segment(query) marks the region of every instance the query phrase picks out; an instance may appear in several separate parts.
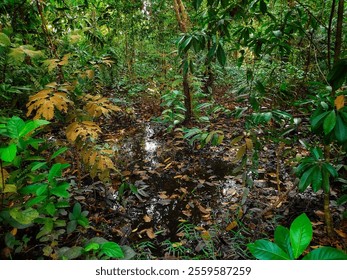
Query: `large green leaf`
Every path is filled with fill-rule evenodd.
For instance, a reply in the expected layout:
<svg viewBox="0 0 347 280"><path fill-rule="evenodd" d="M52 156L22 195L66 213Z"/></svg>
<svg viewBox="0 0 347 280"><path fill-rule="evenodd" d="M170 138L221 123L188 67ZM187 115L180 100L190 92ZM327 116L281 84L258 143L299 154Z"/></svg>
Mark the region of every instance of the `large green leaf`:
<svg viewBox="0 0 347 280"><path fill-rule="evenodd" d="M58 186L51 189L51 193L59 197L68 198L69 196L69 192L66 190L70 187L68 183L65 182Z"/></svg>
<svg viewBox="0 0 347 280"><path fill-rule="evenodd" d="M275 243L284 251L286 252L288 256L292 259L294 259L293 252L290 242L290 236L289 231L287 228L280 225L281 226L277 226L277 227L274 234Z"/></svg>
<svg viewBox="0 0 347 280"><path fill-rule="evenodd" d="M26 123L24 127L20 130L19 136L22 137L28 135L28 134L41 126L49 124L51 122L44 120L33 120L35 121L30 121Z"/></svg>
<svg viewBox="0 0 347 280"><path fill-rule="evenodd" d="M68 164L55 163L51 168L48 175L48 179L50 183L52 183L54 182L54 178L59 177L62 175L62 170L68 167L70 165Z"/></svg>
<svg viewBox="0 0 347 280"><path fill-rule="evenodd" d="M322 248L318 248L312 251L303 258L305 260L347 260L347 254L340 250L330 247L320 247Z"/></svg>
<svg viewBox="0 0 347 280"><path fill-rule="evenodd" d="M101 243L100 250L101 252L110 257L119 259L124 257L124 254L121 247L116 243L114 242L106 242L102 244Z"/></svg>
<svg viewBox="0 0 347 280"><path fill-rule="evenodd" d="M322 124L325 118L330 112L324 112L320 114L311 118L311 126L314 131L318 129Z"/></svg>
<svg viewBox="0 0 347 280"><path fill-rule="evenodd" d="M219 44L216 52L217 58L219 63L223 66L225 66L226 62L226 56L223 46L220 44Z"/></svg>
<svg viewBox="0 0 347 280"><path fill-rule="evenodd" d="M322 182L323 180L322 176L322 172L318 164L313 167L313 169L311 177L312 178L311 185L314 192L316 192L320 190L322 186Z"/></svg>
<svg viewBox="0 0 347 280"><path fill-rule="evenodd" d="M13 143L6 147L0 149L0 159L6 162L11 162L15 159L17 152L17 148L16 144Z"/></svg>
<svg viewBox="0 0 347 280"><path fill-rule="evenodd" d="M324 120L323 125L323 130L325 135L329 134L334 128L336 124L336 115L335 110L332 110L326 117Z"/></svg>
<svg viewBox="0 0 347 280"><path fill-rule="evenodd" d="M294 258L296 259L301 255L311 242L313 233L312 226L310 221L305 213L303 213L295 219L292 223L290 227L290 239L291 245L293 249Z"/></svg>
<svg viewBox="0 0 347 280"><path fill-rule="evenodd" d="M21 224L27 225L32 223L34 219L36 219L39 215L38 211L32 208L28 208L24 210L23 210L19 208L15 207L11 209L9 213L10 213L11 217Z"/></svg>
<svg viewBox="0 0 347 280"><path fill-rule="evenodd" d="M253 256L260 260L290 260L290 258L278 245L267 240L261 239L247 245L248 249L249 249Z"/></svg>
<svg viewBox="0 0 347 280"><path fill-rule="evenodd" d="M298 187L300 191L304 191L311 183L313 178L312 179L312 175L315 169L315 166L314 166L312 167L311 167L303 173L303 174L300 179L299 185Z"/></svg>
<svg viewBox="0 0 347 280"><path fill-rule="evenodd" d="M25 122L20 118L16 116L14 116L9 120L7 124L7 128L9 133L9 136L14 139L18 139L20 136L20 132L25 126Z"/></svg>
<svg viewBox="0 0 347 280"><path fill-rule="evenodd" d="M347 125L343 120L339 114L337 114L336 121L335 129L334 130L336 139L341 143L343 143L347 141Z"/></svg>

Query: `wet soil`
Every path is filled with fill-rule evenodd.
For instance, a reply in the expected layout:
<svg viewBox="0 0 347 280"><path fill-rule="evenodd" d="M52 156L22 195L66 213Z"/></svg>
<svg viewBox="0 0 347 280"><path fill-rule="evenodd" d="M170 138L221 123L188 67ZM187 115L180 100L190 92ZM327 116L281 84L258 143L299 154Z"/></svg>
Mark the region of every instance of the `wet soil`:
<svg viewBox="0 0 347 280"><path fill-rule="evenodd" d="M189 257L235 259L246 259L250 257L246 249L246 244L260 238L271 238L276 226L280 224L288 227L294 218L305 211L314 225L315 238L311 245L330 245L346 249L346 241L343 235L346 231L347 225L341 217L345 208L336 206L337 193L332 193L332 210L338 235L332 239L326 237L322 213L322 194L310 192L298 193L293 172L293 159L303 148L290 146L286 147L264 138L264 131L258 132L262 143L256 164L249 159L244 169L240 167L240 162L235 161L237 150L230 144L231 140L243 133L242 123L234 122L225 116L220 116L217 121L211 123L211 128L223 129L225 136L222 145L201 147L188 145L180 131L166 133L165 127L150 121L142 121L140 117L126 126L118 124L108 124L107 131L114 130L104 139L117 145L117 163L122 176L115 174L111 184L93 183L94 197L89 197L90 212L94 227L100 230L104 236L111 240L138 248L141 258L174 258ZM134 186L138 190L134 193L129 189L120 198L119 187L123 183ZM139 246L147 242L153 245L151 249ZM208 251L208 244L212 245L214 252ZM185 247L185 251L179 252L178 247Z"/></svg>

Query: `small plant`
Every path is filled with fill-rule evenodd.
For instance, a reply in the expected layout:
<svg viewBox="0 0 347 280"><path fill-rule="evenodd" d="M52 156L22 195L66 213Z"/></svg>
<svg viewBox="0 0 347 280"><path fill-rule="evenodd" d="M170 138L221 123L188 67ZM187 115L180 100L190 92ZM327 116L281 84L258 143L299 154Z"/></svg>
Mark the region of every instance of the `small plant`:
<svg viewBox="0 0 347 280"><path fill-rule="evenodd" d="M275 231L274 238L274 242L268 241L270 240L261 239L247 245L252 255L261 260L292 260L300 258L304 260L347 260L347 254L341 251L331 247L321 247L313 250L302 257L303 254L309 245L312 239L313 231L311 223L306 214L304 212L293 221L289 229L282 226L278 226Z"/></svg>
<svg viewBox="0 0 347 280"><path fill-rule="evenodd" d="M187 140L188 140L189 144L193 145L197 142L200 146L202 148L208 144L211 144L212 146L216 146L221 144L224 138L224 132L220 130L216 130L208 132L207 130L202 130L198 128L182 128L176 129L182 131L184 134L183 138Z"/></svg>
<svg viewBox="0 0 347 280"><path fill-rule="evenodd" d="M70 220L67 225L67 233L69 234L74 231L76 230L77 225L82 225L80 226L86 227L89 225L89 221L87 217L88 213L88 211L82 211L81 206L79 203L75 203L74 208L73 206L73 211L69 213L69 218Z"/></svg>
<svg viewBox="0 0 347 280"><path fill-rule="evenodd" d="M84 246L65 247L58 249L58 258L67 260L78 259L83 259L92 260L101 259L105 260L110 259L132 259L136 254L130 247L126 246L121 246L114 242L109 241L104 238L100 237L94 237L87 241Z"/></svg>

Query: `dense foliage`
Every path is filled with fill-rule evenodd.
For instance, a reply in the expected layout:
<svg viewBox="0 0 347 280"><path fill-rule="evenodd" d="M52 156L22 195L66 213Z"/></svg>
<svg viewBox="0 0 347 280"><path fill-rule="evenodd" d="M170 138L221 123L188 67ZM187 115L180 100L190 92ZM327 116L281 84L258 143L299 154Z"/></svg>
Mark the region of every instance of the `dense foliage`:
<svg viewBox="0 0 347 280"><path fill-rule="evenodd" d="M312 251L303 258L309 259L330 258L346 259L346 243L335 240L346 239L347 166L345 162L347 143L347 110L345 104L347 69L346 6L343 0L316 1L278 0L133 0L127 1L89 0L3 0L0 4L0 238L1 258L91 259L96 258L162 258L155 254L155 246L164 247L165 258L222 258L231 256L221 253L222 240L231 234L241 248L238 257L249 258L248 248L255 257L274 259L273 249L284 259L298 259L312 240L312 226L307 216L298 211L290 229L280 226L275 231L275 243L251 235L252 223L246 221L260 213L248 213L247 197L257 196L256 180L260 181L260 164L265 145L271 142L276 164L274 190L278 198L273 205L265 205L259 217L264 218L269 211L274 212L294 188L281 189L281 181L286 171L289 175L284 179L300 192L310 195L322 195L324 232L318 244L328 243L341 250L323 247ZM130 153L121 158L123 135L131 135L131 128L146 122L156 124L172 153L162 160L162 171L150 171L155 182L174 166L175 150L181 144L190 154L185 156L199 158L194 164L199 166L207 153L217 156L218 147L229 148L234 158L225 160L230 165L237 165L232 174L241 174L242 200L228 208L233 213L226 219L212 219L213 210L200 204L210 199L201 192L197 198L195 194L206 179L199 180L190 188L180 185L180 194L175 197L160 193L163 207L173 199L190 201L180 213L186 218L168 231L179 232L173 239L162 227L142 229L135 240L128 237L139 228L124 225L111 234L107 222L98 227L100 220L106 221L109 213L97 214L99 202L111 194L119 206L115 211L122 216L134 198L143 203L150 198L147 187L134 179L139 174L136 155ZM174 173L174 179L190 182L198 166L188 170L188 174ZM311 233L303 245L292 238L302 228ZM194 211L202 215L201 221L188 221ZM153 218L145 214L144 223L151 223ZM132 162L132 170L128 171L127 161ZM88 197L94 199L95 205L90 205Z"/></svg>

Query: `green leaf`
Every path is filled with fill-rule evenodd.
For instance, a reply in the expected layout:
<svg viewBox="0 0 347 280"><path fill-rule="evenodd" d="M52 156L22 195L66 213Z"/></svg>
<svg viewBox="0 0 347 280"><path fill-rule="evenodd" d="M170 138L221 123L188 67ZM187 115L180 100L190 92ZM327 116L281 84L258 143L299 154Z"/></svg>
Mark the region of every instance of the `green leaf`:
<svg viewBox="0 0 347 280"><path fill-rule="evenodd" d="M88 244L87 244L84 249L87 253L88 252L92 250L97 250L101 247L100 246L98 243L92 242Z"/></svg>
<svg viewBox="0 0 347 280"><path fill-rule="evenodd" d="M19 209L21 208L13 207L9 212L11 217L21 224L28 225L26 224L31 224L39 215L38 211L32 208L28 208L24 210Z"/></svg>
<svg viewBox="0 0 347 280"><path fill-rule="evenodd" d="M319 129L319 128L323 122L325 117L331 112L325 112L323 113L318 115L311 118L311 126L313 131L314 129L314 131L318 129Z"/></svg>
<svg viewBox="0 0 347 280"><path fill-rule="evenodd" d="M322 182L323 180L322 176L322 172L318 164L313 167L312 175L311 176L312 180L311 182L313 191L316 192L320 190L322 186Z"/></svg>
<svg viewBox="0 0 347 280"><path fill-rule="evenodd" d="M290 239L291 245L293 249L294 258L296 259L301 255L311 242L313 233L312 226L310 221L305 213L303 213L295 219L292 223L290 227Z"/></svg>
<svg viewBox="0 0 347 280"><path fill-rule="evenodd" d="M15 159L17 152L17 148L16 144L11 144L7 147L3 148L0 149L0 159L6 162L11 162Z"/></svg>
<svg viewBox="0 0 347 280"><path fill-rule="evenodd" d="M38 239L52 232L53 228L53 219L49 218L48 217L45 221L44 225L41 229L39 233L36 235L36 239Z"/></svg>
<svg viewBox="0 0 347 280"><path fill-rule="evenodd" d="M277 226L277 227L274 234L275 243L285 252L286 252L290 259L294 259L293 252L290 242L290 234L288 229L287 228L280 225L281 226Z"/></svg>
<svg viewBox="0 0 347 280"><path fill-rule="evenodd" d="M58 185L58 186L51 189L51 193L59 197L68 198L69 196L69 192L66 190L70 187L68 183L65 182L60 185Z"/></svg>
<svg viewBox="0 0 347 280"><path fill-rule="evenodd" d="M347 141L347 127L346 123L343 120L339 114L337 114L335 129L334 129L336 140L341 143L343 143Z"/></svg>
<svg viewBox="0 0 347 280"><path fill-rule="evenodd" d="M48 175L48 179L51 184L53 184L56 177L60 177L62 174L62 170L71 165L67 164L55 163L51 168Z"/></svg>
<svg viewBox="0 0 347 280"><path fill-rule="evenodd" d="M9 134L9 136L13 139L18 139L20 136L20 132L25 126L25 122L20 118L16 116L13 116L8 122L7 127Z"/></svg>
<svg viewBox="0 0 347 280"><path fill-rule="evenodd" d="M226 56L223 46L220 44L219 44L216 52L217 58L219 63L223 66L225 66L226 62Z"/></svg>
<svg viewBox="0 0 347 280"><path fill-rule="evenodd" d="M267 240L261 239L247 245L248 249L249 249L253 256L260 260L290 260L290 258L278 245Z"/></svg>
<svg viewBox="0 0 347 280"><path fill-rule="evenodd" d="M54 216L56 212L56 207L54 203L51 202L47 204L45 208L45 209L49 215Z"/></svg>
<svg viewBox="0 0 347 280"><path fill-rule="evenodd" d="M46 125L50 123L49 121L43 120L33 120L35 121L30 121L26 123L24 127L20 130L20 137L22 137L26 136L36 129L44 125Z"/></svg>
<svg viewBox="0 0 347 280"><path fill-rule="evenodd" d="M304 172L300 179L299 185L298 187L301 192L303 191L311 184L312 180L312 174L314 171L315 165Z"/></svg>
<svg viewBox="0 0 347 280"><path fill-rule="evenodd" d="M87 217L81 216L77 219L77 223L82 226L86 228L87 227L89 226L89 221Z"/></svg>
<svg viewBox="0 0 347 280"><path fill-rule="evenodd" d="M11 43L10 38L4 33L0 33L0 47L10 47Z"/></svg>
<svg viewBox="0 0 347 280"><path fill-rule="evenodd" d="M47 199L47 196L38 196L36 197L35 197L31 199L28 200L25 205L28 207L36 206Z"/></svg>
<svg viewBox="0 0 347 280"><path fill-rule="evenodd" d="M347 59L340 59L333 67L329 74L328 75L328 80L334 91L340 88L346 80L347 76Z"/></svg>
<svg viewBox="0 0 347 280"><path fill-rule="evenodd" d="M31 169L31 171L35 171L41 168L42 167L47 165L46 162L35 162Z"/></svg>
<svg viewBox="0 0 347 280"><path fill-rule="evenodd" d="M336 115L335 110L332 110L327 116L324 120L323 125L324 134L326 135L330 133L334 128L336 124Z"/></svg>
<svg viewBox="0 0 347 280"><path fill-rule="evenodd" d="M101 243L100 250L101 252L106 255L112 258L120 258L118 259L124 258L124 254L121 247L116 243L114 242L106 242L102 244Z"/></svg>
<svg viewBox="0 0 347 280"><path fill-rule="evenodd" d="M73 208L73 212L72 210L73 217L78 218L81 214L81 207L80 203L77 202L77 204L76 202Z"/></svg>
<svg viewBox="0 0 347 280"><path fill-rule="evenodd" d="M83 248L78 246L77 246L69 248L67 247L65 247L61 248L58 252L58 254L61 259L65 259L70 260L75 259L79 257L83 254Z"/></svg>
<svg viewBox="0 0 347 280"><path fill-rule="evenodd" d="M322 248L318 248L312 251L303 258L303 260L347 260L347 254L340 250L330 247L320 247Z"/></svg>
<svg viewBox="0 0 347 280"><path fill-rule="evenodd" d="M71 233L76 229L77 225L77 221L75 220L70 220L72 221L68 222L67 227L67 233L69 234Z"/></svg>
<svg viewBox="0 0 347 280"><path fill-rule="evenodd" d="M51 156L51 160L55 158L61 154L67 151L68 149L67 147L63 147L61 148L52 154L54 155Z"/></svg>

